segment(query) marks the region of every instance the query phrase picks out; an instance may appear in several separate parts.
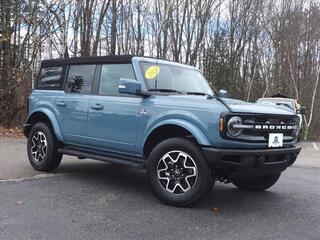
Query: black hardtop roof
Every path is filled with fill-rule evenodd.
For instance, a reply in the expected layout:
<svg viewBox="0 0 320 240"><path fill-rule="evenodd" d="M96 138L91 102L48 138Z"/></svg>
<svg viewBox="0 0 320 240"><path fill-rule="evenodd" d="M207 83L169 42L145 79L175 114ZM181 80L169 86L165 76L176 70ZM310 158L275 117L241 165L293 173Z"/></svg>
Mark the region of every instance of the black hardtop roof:
<svg viewBox="0 0 320 240"><path fill-rule="evenodd" d="M67 65L72 64L87 64L108 63L130 63L134 55L112 55L108 56L104 56L94 57L90 56L86 57L79 57L67 58L63 59L63 58L47 60L43 60L41 63L41 67L50 67Z"/></svg>

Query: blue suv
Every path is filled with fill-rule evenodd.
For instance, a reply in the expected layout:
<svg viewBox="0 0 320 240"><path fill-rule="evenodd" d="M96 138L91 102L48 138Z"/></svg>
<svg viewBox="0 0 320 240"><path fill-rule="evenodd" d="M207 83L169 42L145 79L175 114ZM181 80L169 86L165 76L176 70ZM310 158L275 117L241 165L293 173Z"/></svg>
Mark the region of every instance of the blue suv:
<svg viewBox="0 0 320 240"><path fill-rule="evenodd" d="M168 61L137 56L106 56L48 60L42 62L36 86L29 98L28 109L28 116L24 129L24 135L28 138L27 150L30 163L38 171L51 171L58 167L64 154L85 158L89 158L137 168L145 168L154 194L165 203L177 206L187 206L199 200L211 190L215 181L230 182L241 189L259 191L269 188L279 179L281 172L294 163L300 151L300 146L296 145L299 128L299 118L295 113L285 108L268 106L248 103L228 98L226 91L216 92L208 83L199 70L191 66Z"/></svg>

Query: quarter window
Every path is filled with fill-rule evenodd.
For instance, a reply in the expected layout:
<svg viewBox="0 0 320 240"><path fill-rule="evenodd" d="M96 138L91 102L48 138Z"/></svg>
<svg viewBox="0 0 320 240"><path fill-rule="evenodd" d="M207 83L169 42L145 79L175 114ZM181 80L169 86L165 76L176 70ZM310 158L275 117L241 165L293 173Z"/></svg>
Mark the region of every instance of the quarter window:
<svg viewBox="0 0 320 240"><path fill-rule="evenodd" d="M61 83L61 78L63 69L64 68L60 66L58 67L49 67L43 68L41 69L38 83L38 87L41 88L59 88Z"/></svg>
<svg viewBox="0 0 320 240"><path fill-rule="evenodd" d="M93 81L95 70L96 65L70 65L69 69L68 76L65 88L67 92L85 94L91 94L92 83Z"/></svg>
<svg viewBox="0 0 320 240"><path fill-rule="evenodd" d="M120 78L136 79L135 76L132 65L130 64L105 64L107 65L102 65L100 82L99 89L99 94L102 95L119 95L119 92L118 87Z"/></svg>

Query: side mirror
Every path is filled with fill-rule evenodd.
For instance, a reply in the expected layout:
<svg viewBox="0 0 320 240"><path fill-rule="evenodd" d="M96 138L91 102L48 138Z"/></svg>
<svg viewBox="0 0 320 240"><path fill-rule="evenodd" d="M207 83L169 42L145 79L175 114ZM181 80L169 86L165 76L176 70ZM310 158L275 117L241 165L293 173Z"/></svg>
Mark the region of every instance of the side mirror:
<svg viewBox="0 0 320 240"><path fill-rule="evenodd" d="M228 95L227 91L225 90L219 90L218 95L218 96L222 98L226 98Z"/></svg>
<svg viewBox="0 0 320 240"><path fill-rule="evenodd" d="M304 106L302 106L299 108L301 109L296 112L299 114L305 115L307 110L308 109Z"/></svg>
<svg viewBox="0 0 320 240"><path fill-rule="evenodd" d="M120 78L119 84L118 87L119 93L123 93L136 95L145 96L150 96L149 94L142 92L142 86L141 82L138 81L133 79Z"/></svg>

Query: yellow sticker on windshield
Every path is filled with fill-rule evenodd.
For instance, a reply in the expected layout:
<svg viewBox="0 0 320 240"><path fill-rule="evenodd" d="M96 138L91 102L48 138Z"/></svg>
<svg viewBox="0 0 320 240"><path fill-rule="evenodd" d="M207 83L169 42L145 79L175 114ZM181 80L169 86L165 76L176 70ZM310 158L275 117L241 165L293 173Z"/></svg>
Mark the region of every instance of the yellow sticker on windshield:
<svg viewBox="0 0 320 240"><path fill-rule="evenodd" d="M150 67L146 70L145 74L145 78L147 79L151 79L156 77L156 75L157 77L160 71L160 68L158 66L154 65Z"/></svg>

